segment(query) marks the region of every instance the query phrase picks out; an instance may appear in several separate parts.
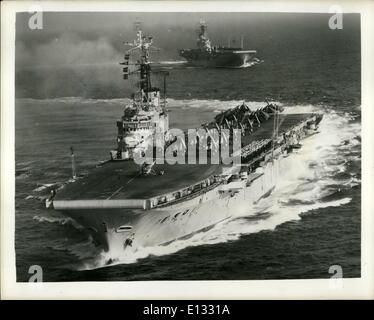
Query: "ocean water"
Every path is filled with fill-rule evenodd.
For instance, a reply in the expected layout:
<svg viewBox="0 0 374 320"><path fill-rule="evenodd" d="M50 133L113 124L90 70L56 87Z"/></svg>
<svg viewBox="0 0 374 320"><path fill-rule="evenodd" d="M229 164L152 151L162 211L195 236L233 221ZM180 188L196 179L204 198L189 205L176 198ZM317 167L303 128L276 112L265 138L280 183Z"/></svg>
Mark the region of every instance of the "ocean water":
<svg viewBox="0 0 374 320"><path fill-rule="evenodd" d="M195 127L213 118L216 113L245 101L253 109L264 106L267 100L277 101L285 106L285 113L318 111L324 113L318 135L308 138L299 152L287 158L286 169L275 190L269 197L259 202L254 209L255 213L243 211L237 217L219 224L207 232L201 232L186 240L175 241L166 246L157 246L140 250L130 257L122 255L116 265L105 266L106 255L95 247L86 231L73 220L46 209L39 198L48 194L43 184L66 182L70 177L70 146L74 146L78 173L86 173L99 162L109 157L109 150L116 144L116 121L122 114L123 106L128 100L128 87L118 90L123 83L118 65L95 65L75 67L53 67L17 70L15 115L16 135L16 255L17 281L28 281L30 265L40 265L43 269L43 281L187 280L298 279L331 277L328 272L330 265L341 265L344 277L361 277L361 142L360 47L356 27L338 35L332 44L323 34L310 45L307 30L303 30L304 37L282 35L276 42L277 50L263 52L263 63L248 68L232 69L211 69L187 68L181 64L164 64L170 72L168 90L168 109L170 113L171 126L181 128ZM95 78L100 74L110 75L104 79Z"/></svg>

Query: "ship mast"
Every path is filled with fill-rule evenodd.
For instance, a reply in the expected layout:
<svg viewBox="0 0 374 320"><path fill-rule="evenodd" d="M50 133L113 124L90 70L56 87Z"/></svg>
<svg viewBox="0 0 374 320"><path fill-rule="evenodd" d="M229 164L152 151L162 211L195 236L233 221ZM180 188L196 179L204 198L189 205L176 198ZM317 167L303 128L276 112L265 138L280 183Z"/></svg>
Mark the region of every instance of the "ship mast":
<svg viewBox="0 0 374 320"><path fill-rule="evenodd" d="M133 47L125 52L124 61L119 64L124 65L123 70L123 77L126 81L129 75L138 72L140 73L139 85L139 89L143 98L143 94L148 101L148 92L152 90L151 79L151 72L149 56L149 49L154 48L152 45L153 41L152 37L144 35L140 28L137 32L137 39L132 42L125 42L124 44ZM134 64L140 68L135 71L130 71L129 68L130 53L137 50L141 51L140 52L140 57L138 61Z"/></svg>
<svg viewBox="0 0 374 320"><path fill-rule="evenodd" d="M199 38L204 38L205 40L206 36L206 32L207 28L206 22L202 19L200 19L200 23Z"/></svg>

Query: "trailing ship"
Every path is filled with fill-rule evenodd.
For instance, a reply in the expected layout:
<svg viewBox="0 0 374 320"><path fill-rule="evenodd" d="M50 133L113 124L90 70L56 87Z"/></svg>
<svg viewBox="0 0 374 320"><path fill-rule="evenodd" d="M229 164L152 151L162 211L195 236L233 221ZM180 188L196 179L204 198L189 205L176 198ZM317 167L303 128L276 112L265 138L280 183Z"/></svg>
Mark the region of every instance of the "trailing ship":
<svg viewBox="0 0 374 320"><path fill-rule="evenodd" d="M186 59L189 66L208 67L242 67L259 63L259 58L255 58L256 50L243 50L243 38L241 38L241 47L236 47L212 46L207 34L207 25L202 19L200 22L200 27L198 31L197 48L195 49L179 49L179 55Z"/></svg>
<svg viewBox="0 0 374 320"><path fill-rule="evenodd" d="M282 162L296 150L302 147L302 140L316 133L323 115L314 113L282 115L283 107L270 102L255 111L244 103L234 108L223 111L199 128L199 134L206 133L209 138L205 145L202 139L193 139L189 136L180 140L169 128L169 117L166 107L165 89L162 97L160 88L153 86L151 80L152 72L148 53L152 46L152 38L145 36L140 29L132 48L126 52L122 63L124 80L135 74L139 79L139 86L117 123L117 145L110 153L110 159L98 165L85 176L77 177L75 169L70 183L55 191L46 202L46 206L69 216L89 231L97 244L108 252L136 251L149 246L165 245L211 228L221 222L235 217L239 208L244 208L247 214L254 214L253 205L271 193L276 188ZM221 148L228 144L232 157L239 157L239 163L227 163L221 155L218 162L213 161L213 148ZM189 161L193 149L199 155L206 153L208 161L204 163ZM172 148L171 156L181 160L173 163L159 159L166 156L168 148ZM139 163L137 156L142 156L150 150L152 156L150 161ZM130 62L130 56L136 49L141 57L134 63ZM193 142L194 147L178 158L178 154ZM234 140L240 142L234 155Z"/></svg>

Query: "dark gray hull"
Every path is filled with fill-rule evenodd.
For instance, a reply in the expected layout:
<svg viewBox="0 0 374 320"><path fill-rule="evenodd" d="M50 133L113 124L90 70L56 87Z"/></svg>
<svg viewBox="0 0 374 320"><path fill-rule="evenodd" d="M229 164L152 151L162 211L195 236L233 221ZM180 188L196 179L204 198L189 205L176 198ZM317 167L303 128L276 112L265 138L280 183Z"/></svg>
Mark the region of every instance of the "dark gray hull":
<svg viewBox="0 0 374 320"><path fill-rule="evenodd" d="M251 62L256 61L254 57L256 52L248 51L228 51L210 52L212 53L203 52L199 50L191 49L187 49L185 50L180 50L179 52L181 56L187 60L188 65L192 66L203 67L224 67L231 68L242 67Z"/></svg>

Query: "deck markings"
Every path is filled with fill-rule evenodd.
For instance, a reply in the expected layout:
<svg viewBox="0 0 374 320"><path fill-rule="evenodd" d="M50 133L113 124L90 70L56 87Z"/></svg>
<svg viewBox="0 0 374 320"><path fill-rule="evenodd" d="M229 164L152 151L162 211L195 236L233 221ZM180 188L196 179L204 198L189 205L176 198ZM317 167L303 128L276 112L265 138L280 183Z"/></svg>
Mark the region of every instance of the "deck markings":
<svg viewBox="0 0 374 320"><path fill-rule="evenodd" d="M136 178L140 175L139 174L137 175L126 182L126 184L117 189L114 193L110 195L107 199L108 200L110 199L120 192L126 185L130 183Z"/></svg>

